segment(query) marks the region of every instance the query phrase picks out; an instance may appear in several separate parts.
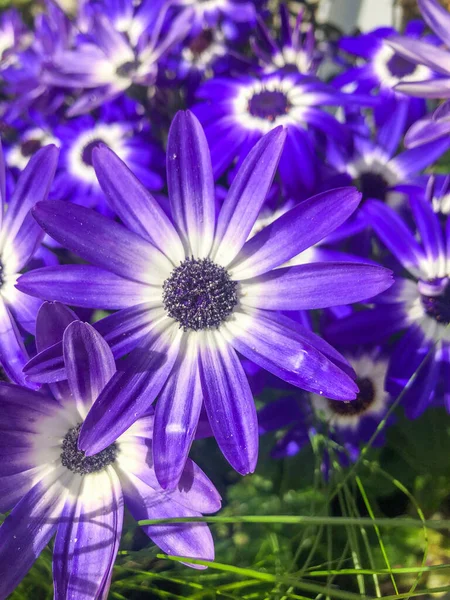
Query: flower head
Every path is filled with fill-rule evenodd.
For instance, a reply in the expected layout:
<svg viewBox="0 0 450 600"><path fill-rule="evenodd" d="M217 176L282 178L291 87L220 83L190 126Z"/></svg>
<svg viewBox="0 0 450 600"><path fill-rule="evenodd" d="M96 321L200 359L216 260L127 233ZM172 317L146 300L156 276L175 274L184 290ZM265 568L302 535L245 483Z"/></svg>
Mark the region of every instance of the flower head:
<svg viewBox="0 0 450 600"><path fill-rule="evenodd" d="M236 176L220 212L216 217L213 178L207 143L201 125L191 113L178 112L170 130L167 153L168 184L171 213L170 219L118 158L104 146L93 150L93 162L101 185L112 206L128 229L80 206L57 202L42 203L33 214L51 236L96 266L72 265L34 271L21 278L20 289L37 296L68 300L73 305L123 309L97 325L119 355L130 352L93 407L79 441L88 456L103 450L139 417L159 394L155 415L154 454L157 477L165 488L176 484L194 436L203 402L214 434L225 457L241 474L255 470L258 445L256 413L252 395L237 352L292 384L337 399L355 397L357 390L342 357L320 338L277 312L351 303L376 294L391 286L390 273L382 267L362 264L334 263L277 268L328 234L354 211L361 196L351 188L337 189L302 202L247 241L272 182L283 147L285 134L281 127L270 132L250 152Z"/></svg>
<svg viewBox="0 0 450 600"><path fill-rule="evenodd" d="M179 487L168 493L160 488L155 478L151 448L153 418L151 414L141 418L124 434L96 454L88 456L78 447L85 420L98 396L115 371L114 358L106 342L90 325L78 321L73 313L62 305L43 304L38 316L38 348L42 349L61 340L67 379L37 393L24 387L0 383L1 412L0 428L10 443L1 446L2 474L5 478L0 494L0 511L12 510L0 528L0 597L6 597L19 583L50 539L55 535L53 566L55 597L71 597L82 587L93 598L106 597L121 536L124 503L136 520L197 516L220 509L220 497L209 480L194 463L189 462L183 470ZM167 524L144 526L145 533L167 553L196 558L212 559L214 554L212 537L205 523L190 524Z"/></svg>

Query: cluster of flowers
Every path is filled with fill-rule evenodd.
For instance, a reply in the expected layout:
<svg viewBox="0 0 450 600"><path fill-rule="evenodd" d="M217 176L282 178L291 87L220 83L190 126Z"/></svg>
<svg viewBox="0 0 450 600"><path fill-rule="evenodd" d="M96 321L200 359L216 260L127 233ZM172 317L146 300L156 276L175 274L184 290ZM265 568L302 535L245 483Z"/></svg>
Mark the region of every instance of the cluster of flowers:
<svg viewBox="0 0 450 600"><path fill-rule="evenodd" d="M342 461L354 459L361 444L371 439L399 392L408 418L416 418L431 405L450 404L450 219L449 179L440 173L424 174L450 147L450 103L432 106L429 99L450 97L450 15L434 0L418 0L425 22L410 22L403 37L390 27L331 41L313 26L314 14L306 4L293 16L284 5L272 15L263 0L84 0L71 18L49 0L30 31L15 11L4 12L0 19L1 123L3 150L0 160L0 391L0 512L10 512L0 528L0 599L8 597L54 534L54 598L106 598L120 539L124 503L137 521L198 516L219 510L221 500L213 484L188 455L194 439L212 435L231 466L244 476L256 469L259 434L282 429L274 455L294 455L320 429L342 447ZM206 523L156 523L143 529L165 553L212 560L215 548ZM270 387L278 396L257 414L254 397Z"/></svg>

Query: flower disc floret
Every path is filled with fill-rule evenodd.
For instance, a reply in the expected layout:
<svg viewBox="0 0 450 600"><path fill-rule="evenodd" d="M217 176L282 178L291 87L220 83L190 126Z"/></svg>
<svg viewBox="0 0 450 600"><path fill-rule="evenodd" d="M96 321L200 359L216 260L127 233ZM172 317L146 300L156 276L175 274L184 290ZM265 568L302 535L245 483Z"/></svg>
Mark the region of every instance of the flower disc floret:
<svg viewBox="0 0 450 600"><path fill-rule="evenodd" d="M286 94L281 91L271 90L264 90L253 95L249 101L248 106L248 110L251 115L268 120L272 122L276 120L276 118L284 115L288 113L291 106Z"/></svg>
<svg viewBox="0 0 450 600"><path fill-rule="evenodd" d="M329 407L335 414L348 416L359 415L365 413L375 400L376 394L375 386L370 378L366 377L364 378L358 378L356 382L359 388L359 392L356 399L348 402L344 402L332 400L328 400Z"/></svg>
<svg viewBox="0 0 450 600"><path fill-rule="evenodd" d="M421 301L426 314L442 325L448 325L450 322L450 286L446 285L441 294L437 295L429 295L421 294Z"/></svg>
<svg viewBox="0 0 450 600"><path fill-rule="evenodd" d="M78 449L78 441L82 422L75 427L69 429L63 440L62 445L61 461L63 466L75 473L82 475L90 474L95 472L99 472L108 466L114 463L116 459L118 450L117 446L115 442L100 452L92 456L86 456L84 452Z"/></svg>
<svg viewBox="0 0 450 600"><path fill-rule="evenodd" d="M198 259L188 257L173 271L168 279L163 283L163 301L164 307L170 316L178 322L184 331L192 330L196 331L214 328L218 328L234 310L238 302L237 293L237 282L232 281L226 269L216 264L208 258Z"/></svg>

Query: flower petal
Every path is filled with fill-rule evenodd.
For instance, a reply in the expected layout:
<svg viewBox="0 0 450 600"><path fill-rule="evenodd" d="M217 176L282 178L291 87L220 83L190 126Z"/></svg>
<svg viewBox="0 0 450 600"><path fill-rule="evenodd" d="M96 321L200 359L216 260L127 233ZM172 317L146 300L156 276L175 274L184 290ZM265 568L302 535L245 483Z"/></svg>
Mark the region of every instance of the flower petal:
<svg viewBox="0 0 450 600"><path fill-rule="evenodd" d="M154 326L153 330L127 358L119 364L120 369L111 379L90 410L80 431L79 446L89 456L96 454L112 443L140 417L145 413L160 391L169 376L177 357L182 333L174 323L169 324L167 320Z"/></svg>
<svg viewBox="0 0 450 600"><path fill-rule="evenodd" d="M127 279L152 284L162 283L172 271L172 264L160 251L142 238L121 225L86 207L62 201L39 202L33 210L33 215L47 233L65 247L97 266L101 267Z"/></svg>
<svg viewBox="0 0 450 600"><path fill-rule="evenodd" d="M253 472L256 466L258 455L258 430L255 403L244 370L233 348L227 343L219 332L213 331L205 331L200 346L200 374L204 396L205 407L213 433L222 452L233 468L243 475Z"/></svg>
<svg viewBox="0 0 450 600"><path fill-rule="evenodd" d="M108 344L90 324L74 321L65 330L63 338L63 351L66 373L72 395L76 401L80 414L84 417L92 405L108 382L116 371L114 358Z"/></svg>
<svg viewBox="0 0 450 600"><path fill-rule="evenodd" d="M173 217L181 233L185 236L188 250L190 254L197 258L207 257L213 242L215 223L215 208L214 183L209 149L204 132L197 118L190 111L184 112L179 111L173 120L169 133L167 152L167 171L169 194Z"/></svg>
<svg viewBox="0 0 450 600"><path fill-rule="evenodd" d="M241 284L242 294L240 302L244 305L270 310L294 310L315 309L354 303L370 298L392 286L392 272L380 266L351 263L316 263L277 269L251 280L247 280Z"/></svg>
<svg viewBox="0 0 450 600"><path fill-rule="evenodd" d="M286 132L281 127L277 127L262 138L254 147L247 156L233 181L219 215L215 240L216 248L212 259L222 265L228 265L235 257L247 239L253 227L274 178L285 140Z"/></svg>
<svg viewBox="0 0 450 600"><path fill-rule="evenodd" d="M198 335L194 332L184 334L179 353L172 372L161 393L156 404L153 440L153 454L155 471L160 485L166 489L172 489L177 485L184 468L196 430L203 401L203 397L198 370Z"/></svg>
<svg viewBox="0 0 450 600"><path fill-rule="evenodd" d="M28 357L20 334L13 318L1 295L0 296L0 364L3 368L7 376L13 381L19 384L26 385L26 381L22 370L28 359Z"/></svg>
<svg viewBox="0 0 450 600"><path fill-rule="evenodd" d="M409 198L410 204L419 233L426 258L426 262L422 265L422 269L426 272L429 280L437 278L441 278L447 276L446 253L446 247L444 233L438 215L434 213L431 203L427 201L424 197L411 194Z"/></svg>
<svg viewBox="0 0 450 600"><path fill-rule="evenodd" d="M154 296L160 298L162 294L157 286L149 286L136 281L131 281L101 268L89 265L71 264L45 267L27 272L18 279L16 286L20 291L30 295L75 306L90 308L118 309L140 304Z"/></svg>
<svg viewBox="0 0 450 600"><path fill-rule="evenodd" d="M5 598L13 591L29 570L54 533L65 499L67 491L63 484L70 478L66 469L60 467L44 478L31 489L13 509L0 528L0 597Z"/></svg>
<svg viewBox="0 0 450 600"><path fill-rule="evenodd" d="M93 163L98 179L111 207L128 228L149 241L169 257L172 262L176 265L183 261L185 257L184 249L177 233L169 219L154 198L133 174L123 161L109 148L105 146L94 148L92 155Z"/></svg>
<svg viewBox="0 0 450 600"><path fill-rule="evenodd" d="M31 208L38 202L46 199L53 179L57 164L59 150L53 145L49 145L39 150L30 160L20 176L10 201L8 204L8 208L3 220L3 225L0 234L0 248L2 249L6 243L13 245L14 240Z"/></svg>
<svg viewBox="0 0 450 600"><path fill-rule="evenodd" d="M105 471L77 479L79 487L77 494L67 499L57 531L53 556L53 570L55 586L55 598L77 598L77 600L90 600L94 598L106 598L109 588L114 563L119 545L123 519L123 501L120 483L114 468L110 467Z"/></svg>
<svg viewBox="0 0 450 600"><path fill-rule="evenodd" d="M229 320L224 326L230 342L237 351L263 368L291 384L301 388L330 398L348 400L355 398L358 390L352 378L321 352L322 348L314 343L316 336L310 333L306 336L301 334L299 327L289 327L290 320L271 312L253 309L246 312L234 312L234 320Z"/></svg>
<svg viewBox="0 0 450 600"><path fill-rule="evenodd" d="M428 25L441 40L450 48L450 13L442 7L434 0L418 0L419 9L423 18Z"/></svg>
<svg viewBox="0 0 450 600"><path fill-rule="evenodd" d="M168 524L142 526L143 531L165 552L171 555L210 560L214 560L214 543L209 529L206 523L166 523ZM187 508L173 501L169 493L155 492L134 475L122 473L120 477L124 492L125 502L133 517L137 520L201 516L199 512ZM196 565L190 565L201 570L203 567Z"/></svg>
<svg viewBox="0 0 450 600"><path fill-rule="evenodd" d="M420 274L420 264L424 262L424 253L412 234L405 224L401 217L391 208L380 201L374 200L366 200L365 208L370 219L370 224L382 241L406 269L414 275Z"/></svg>
<svg viewBox="0 0 450 600"><path fill-rule="evenodd" d="M351 187L344 187L319 194L300 203L247 241L237 257L230 267L233 279L238 280L251 278L266 272L282 264L322 239L347 219L349 215L353 213L361 199L361 194Z"/></svg>

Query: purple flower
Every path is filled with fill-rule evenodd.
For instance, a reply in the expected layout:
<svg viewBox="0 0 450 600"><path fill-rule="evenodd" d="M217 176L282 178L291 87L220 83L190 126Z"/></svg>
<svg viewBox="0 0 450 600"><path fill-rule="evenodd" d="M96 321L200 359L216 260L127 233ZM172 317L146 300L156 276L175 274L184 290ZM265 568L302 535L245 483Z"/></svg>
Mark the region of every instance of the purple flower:
<svg viewBox="0 0 450 600"><path fill-rule="evenodd" d="M332 139L328 139L327 162L336 172L323 178L326 190L335 185L356 185L363 194L363 202L358 212L341 229L342 236L349 235L367 227L368 221L365 202L368 198L375 198L393 205L399 201L398 192L402 192L405 185L413 183L422 170L438 159L450 146L450 138L443 138L432 141L421 147L400 151L398 149L406 128L408 113L408 104L399 100L390 116L376 131L373 138L366 119L359 120L354 128L354 142L351 152L347 152Z"/></svg>
<svg viewBox="0 0 450 600"><path fill-rule="evenodd" d="M58 149L51 145L40 150L30 159L20 176L10 199L6 199L6 173L2 150L0 145L0 363L9 378L17 383L25 383L22 368L28 359L20 331L22 329L27 332L34 333L36 315L41 302L19 291L15 286L19 273L27 266L39 247L43 236L43 232L29 213L35 203L46 199L57 165Z"/></svg>
<svg viewBox="0 0 450 600"><path fill-rule="evenodd" d="M448 98L450 93L450 13L441 6L437 0L418 0L419 7L426 23L442 41L446 48L439 47L423 41L404 36L391 37L388 43L395 51L406 59L438 73L441 77L437 78L427 76L418 81L398 83L395 89L400 92L426 98Z"/></svg>
<svg viewBox="0 0 450 600"><path fill-rule="evenodd" d="M52 193L53 197L60 199L69 199L74 202L97 208L102 212L110 212L103 193L98 183L92 163L92 149L103 143L113 150L122 160L126 161L133 173L141 180L145 187L151 190L159 190L164 186L161 174L164 163L164 154L162 150L151 137L149 128L144 119L136 112L137 104L124 98L120 101L103 106L97 116L84 115L57 126L54 130L54 134L61 142L62 149L59 168L56 174ZM160 173L156 172L159 166Z"/></svg>
<svg viewBox="0 0 450 600"><path fill-rule="evenodd" d="M79 436L97 398L116 370L113 356L107 344L90 325L80 322L70 310L61 305L45 304L39 312L37 326L37 346L42 349L62 339L67 379L38 392L19 386L0 383L0 427L2 431L0 509L1 513L13 509L0 528L0 597L7 597L23 578L47 543L56 533L53 556L53 572L56 598L78 597L81 589L85 598L106 598L121 536L124 503L136 520L197 516L220 509L220 497L210 481L194 463L189 462L182 473L179 486L168 494L159 487L154 472L151 449L153 417L150 413L141 418L125 433L100 452L88 457L78 447ZM205 523L144 526L145 533L167 553L197 558L214 559L213 539Z"/></svg>
<svg viewBox="0 0 450 600"><path fill-rule="evenodd" d="M299 10L294 27L290 26L290 14L285 4L281 4L279 9L281 22L280 40L275 39L263 20L259 17L257 23L260 40L254 42L252 48L262 64L266 73L280 70L289 73L315 74L323 57L322 53L316 48L315 43L314 27L310 22L307 26L306 33L302 30L304 9Z"/></svg>
<svg viewBox="0 0 450 600"><path fill-rule="evenodd" d="M191 113L178 112L170 129L167 152L168 184L172 221L114 153L104 147L93 150L93 163L101 185L113 209L128 229L86 208L54 201L40 204L33 214L49 235L96 266L70 265L34 271L22 277L18 288L34 296L63 301L80 306L122 310L96 325L119 356L131 351L100 396L88 418L79 443L89 456L104 449L144 413L159 393L155 416L154 455L157 478L165 488L176 484L194 436L203 402L214 434L225 457L239 473L251 473L256 465L258 445L256 413L252 395L237 352L291 384L338 399L355 397L357 390L340 355L320 338L277 312L351 303L377 294L391 285L390 272L379 266L342 263L320 264L278 268L340 225L355 209L361 196L351 188L337 189L304 201L246 242L272 182L283 147L285 132L279 127L260 140L243 163L216 218L213 177L207 142L200 124Z"/></svg>
<svg viewBox="0 0 450 600"><path fill-rule="evenodd" d="M191 11L185 11L170 22L168 29L163 31L171 2L164 0L145 0L136 7L132 0L127 0L121 8L127 8L126 17L116 10L116 5L106 1L93 3L86 27L86 32L77 37L74 49L68 49L54 58L47 77L53 84L74 89L84 88L85 90L68 111L68 115L72 116L87 112L118 96L134 84L149 86L156 80L159 59L177 42L185 37L189 29Z"/></svg>
<svg viewBox="0 0 450 600"><path fill-rule="evenodd" d="M394 333L404 333L392 352L387 378L387 389L394 397L402 392L411 376L421 366L419 373L403 398L407 415L412 418L419 416L433 400L442 398L450 409L450 393L448 372L450 360L450 338L447 326L450 322L450 297L447 235L438 215L434 213L430 202L419 194L411 194L410 203L420 242L395 211L381 202L373 200L367 202L366 210L370 216L370 223L378 236L408 273L410 278L398 278L392 288L375 299L375 309L356 313L331 325L327 331L327 336L335 342L339 340L347 345L388 339Z"/></svg>
<svg viewBox="0 0 450 600"><path fill-rule="evenodd" d="M276 443L271 455L277 458L292 456L298 453L320 431L335 443L342 446L344 455L352 460L356 460L361 446L369 441L375 433L381 421L385 418L391 403L391 398L385 390L385 383L388 361L378 349L371 351L360 348L357 352L346 353L346 357L356 373L356 382L359 388L357 398L347 402L333 400L317 394L310 394L308 399L306 394L298 392L267 404L258 414L260 434L281 429L287 430ZM385 436L380 432L374 441L374 446L381 446L385 441Z"/></svg>
<svg viewBox="0 0 450 600"><path fill-rule="evenodd" d="M201 121L210 145L214 175L218 178L238 158L241 162L256 142L266 133L281 125L287 128L287 140L280 163L280 177L289 194L295 196L311 192L316 183L317 169L317 151L312 133L318 131L340 143L348 143L350 135L347 129L325 110L323 106L357 104L363 101L359 96L341 93L313 77L277 71L271 74L230 79L220 78L212 79L201 86L197 95L204 101L193 109ZM367 97L363 100L370 103Z"/></svg>

